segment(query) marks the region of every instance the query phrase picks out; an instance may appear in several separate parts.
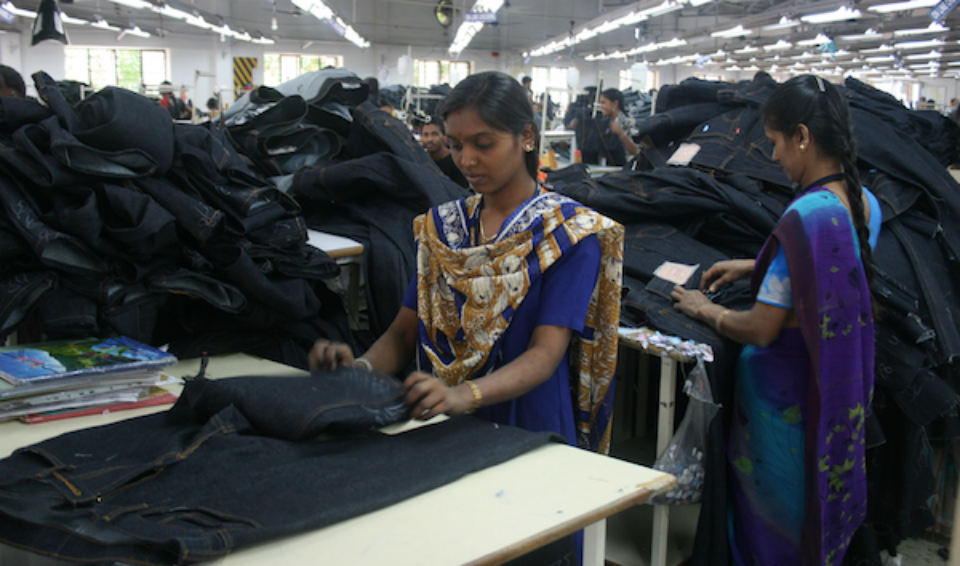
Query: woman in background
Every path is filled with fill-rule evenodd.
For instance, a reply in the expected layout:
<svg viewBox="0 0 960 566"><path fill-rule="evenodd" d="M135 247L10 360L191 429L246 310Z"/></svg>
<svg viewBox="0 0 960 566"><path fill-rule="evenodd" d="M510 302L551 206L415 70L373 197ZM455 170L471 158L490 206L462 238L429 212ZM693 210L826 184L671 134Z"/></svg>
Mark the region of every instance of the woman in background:
<svg viewBox="0 0 960 566"><path fill-rule="evenodd" d="M639 149L632 137L635 132L635 121L624 112L625 106L625 100L621 91L611 87L601 93L599 101L602 114L609 120L608 125L603 137L604 141L612 137L616 139L615 146L606 148L614 157L610 165L624 165L628 158L637 154Z"/></svg>
<svg viewBox="0 0 960 566"><path fill-rule="evenodd" d="M841 565L852 535L866 517L865 416L873 391L874 329L868 282L872 275L872 247L876 245L881 215L876 198L860 186L854 141L847 103L837 88L815 75L798 76L779 86L760 111L774 158L801 189L774 229L756 261L738 260L717 263L704 274L700 289L712 293L728 283L751 275L756 302L750 311L731 311L709 301L702 292L674 288L675 307L689 316L710 323L721 335L745 344L737 363L734 405L727 453L731 468L732 495L729 528L735 565Z"/></svg>

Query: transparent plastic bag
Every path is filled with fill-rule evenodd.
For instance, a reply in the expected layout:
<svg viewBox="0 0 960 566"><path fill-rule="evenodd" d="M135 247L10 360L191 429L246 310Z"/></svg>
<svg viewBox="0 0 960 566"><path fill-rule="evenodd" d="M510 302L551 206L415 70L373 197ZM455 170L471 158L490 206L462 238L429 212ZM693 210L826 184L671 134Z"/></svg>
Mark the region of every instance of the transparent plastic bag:
<svg viewBox="0 0 960 566"><path fill-rule="evenodd" d="M721 406L714 403L709 381L702 358L698 358L695 368L688 377L684 386L684 391L690 398L684 417L667 447L657 459L653 467L657 470L667 472L677 477L678 485L669 491L649 499L646 503L657 505L669 505L698 503L702 499L704 476L704 452L710 423Z"/></svg>

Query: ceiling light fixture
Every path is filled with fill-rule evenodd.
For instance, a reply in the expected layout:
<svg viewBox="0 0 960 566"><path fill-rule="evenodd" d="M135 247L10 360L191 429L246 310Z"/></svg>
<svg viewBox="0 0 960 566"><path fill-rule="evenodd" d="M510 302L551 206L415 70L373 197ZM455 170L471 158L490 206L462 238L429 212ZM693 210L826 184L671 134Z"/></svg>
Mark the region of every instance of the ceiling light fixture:
<svg viewBox="0 0 960 566"><path fill-rule="evenodd" d="M710 33L711 37L717 37L730 38L744 36L753 34L753 31L749 29L745 29L741 24L726 30L717 31Z"/></svg>
<svg viewBox="0 0 960 566"><path fill-rule="evenodd" d="M132 28L124 29L118 39L119 40L123 35L127 34L143 38L147 38L151 37L151 34L142 30L135 24Z"/></svg>
<svg viewBox="0 0 960 566"><path fill-rule="evenodd" d="M120 27L113 26L103 19L101 18L98 20L90 24L93 27L100 29L112 31L122 31Z"/></svg>
<svg viewBox="0 0 960 566"><path fill-rule="evenodd" d="M448 50L451 54L455 54L459 55L469 44L477 33L482 29L484 25L483 21L469 21L465 20L460 26L454 39ZM473 14L492 14L495 22L495 14L503 4L505 0L477 0L470 12Z"/></svg>
<svg viewBox="0 0 960 566"><path fill-rule="evenodd" d="M860 41L880 38L883 34L878 33L876 29L870 28L861 34L843 35L839 36L839 39L846 41Z"/></svg>
<svg viewBox="0 0 960 566"><path fill-rule="evenodd" d="M862 13L856 9L851 9L846 6L842 6L836 10L829 12L815 13L801 16L801 20L805 22L814 24L825 23L858 19L862 17Z"/></svg>
<svg viewBox="0 0 960 566"><path fill-rule="evenodd" d="M111 2L133 8L138 9L149 9L153 7L152 3L141 0L111 0Z"/></svg>
<svg viewBox="0 0 960 566"><path fill-rule="evenodd" d="M830 42L831 38L819 32L816 37L804 40L797 41L797 45L802 46L817 46L825 44Z"/></svg>
<svg viewBox="0 0 960 566"><path fill-rule="evenodd" d="M918 54L905 56L905 59L912 60L935 59L939 59L943 56L941 52L937 50L933 50L928 53Z"/></svg>
<svg viewBox="0 0 960 566"><path fill-rule="evenodd" d="M931 33L939 33L948 31L951 29L933 21L930 25L925 28L917 28L901 29L893 31L895 36L916 35Z"/></svg>
<svg viewBox="0 0 960 566"><path fill-rule="evenodd" d="M900 42L894 44L894 47L898 49L918 49L935 48L945 44L944 40L936 38L938 39Z"/></svg>
<svg viewBox="0 0 960 566"><path fill-rule="evenodd" d="M3 4L3 8L15 15L21 17L29 18L31 19L36 18L36 12L31 11L18 8L11 2L7 2Z"/></svg>
<svg viewBox="0 0 960 566"><path fill-rule="evenodd" d="M911 1L906 1L875 5L868 8L869 11L880 13L886 13L911 10L923 8L927 8L935 6L939 0L909 0Z"/></svg>
<svg viewBox="0 0 960 566"><path fill-rule="evenodd" d="M882 53L892 51L895 49L893 47L887 44L883 44L876 48L867 49L863 49L858 52L861 54L867 54Z"/></svg>
<svg viewBox="0 0 960 566"><path fill-rule="evenodd" d="M798 20L792 19L785 16L782 16L777 24L768 25L761 28L762 30L769 31L787 29L798 26L802 23Z"/></svg>
<svg viewBox="0 0 960 566"><path fill-rule="evenodd" d="M330 8L321 0L293 0L293 4L306 12L308 12L331 27L335 32L360 48L366 48L370 46L370 43L356 32L351 26L347 24ZM495 0L501 3L503 0Z"/></svg>
<svg viewBox="0 0 960 566"><path fill-rule="evenodd" d="M774 44L766 45L762 46L765 51L773 51L786 50L791 48L794 46L791 42L781 39Z"/></svg>

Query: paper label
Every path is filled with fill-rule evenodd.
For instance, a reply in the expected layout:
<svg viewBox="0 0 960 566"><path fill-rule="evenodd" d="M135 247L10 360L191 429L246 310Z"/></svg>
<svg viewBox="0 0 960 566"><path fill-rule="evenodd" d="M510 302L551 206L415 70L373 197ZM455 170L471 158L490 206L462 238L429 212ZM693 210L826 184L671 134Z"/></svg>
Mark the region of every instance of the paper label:
<svg viewBox="0 0 960 566"><path fill-rule="evenodd" d="M687 166L700 150L701 148L697 143L682 143L667 161L667 165L683 166Z"/></svg>
<svg viewBox="0 0 960 566"><path fill-rule="evenodd" d="M699 267L699 264L693 265L682 264L668 261L662 264L654 271L654 275L660 278L671 282L677 285L683 286L696 271Z"/></svg>

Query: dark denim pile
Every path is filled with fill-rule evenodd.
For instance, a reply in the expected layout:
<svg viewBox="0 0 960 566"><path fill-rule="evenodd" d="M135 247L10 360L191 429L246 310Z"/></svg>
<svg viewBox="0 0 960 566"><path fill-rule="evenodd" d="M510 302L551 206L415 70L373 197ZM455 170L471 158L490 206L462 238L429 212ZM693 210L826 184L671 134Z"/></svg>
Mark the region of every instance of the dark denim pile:
<svg viewBox="0 0 960 566"><path fill-rule="evenodd" d="M247 377L209 381L200 379L188 382L180 400L170 411L74 432L23 448L0 462L0 541L59 559L83 563L192 564L216 559L253 543L339 522L420 494L558 439L549 433L533 433L464 416L392 436L367 432L408 417L399 380L349 367L304 377Z"/></svg>
<svg viewBox="0 0 960 566"><path fill-rule="evenodd" d="M152 344L169 343L178 356L243 350L304 365L306 350L319 336L351 341L343 303L325 283L338 275L340 269L327 255L306 244L306 224L296 201L254 173L234 149L222 126L174 125L162 106L124 89L107 88L71 107L48 75L39 72L34 78L41 100L0 99L0 204L5 212L0 219L0 337L20 328L29 337L61 338L78 336L122 334Z"/></svg>
<svg viewBox="0 0 960 566"><path fill-rule="evenodd" d="M884 225L874 257L878 273L871 287L882 313L877 324L876 391L868 427L870 500L868 521L859 532L849 554L851 564L878 565L877 549L890 548L933 523L927 500L935 490L930 461L925 456L925 439L948 440L960 435L956 365L960 355L960 264L960 188L945 169L960 158L960 128L937 113L908 111L893 98L852 78L842 89L849 102L857 140L862 180L880 199ZM696 287L703 271L720 259L754 257L792 196L792 185L771 156L758 109L778 83L768 78L731 84L690 79L661 89L656 102L657 113L637 126L657 144L622 171L592 180L582 167L571 167L549 176L554 188L616 219L626 226L622 323L652 326L669 333L711 344L718 355L710 370L715 393L725 409L711 427L711 444L706 458L707 480L693 564L727 565L727 530L724 440L732 393L732 369L739 347L718 337L710 327L682 316L671 306L668 283L654 277L652 271L665 259L700 266L689 286ZM730 287L714 300L731 308L748 309L753 302L744 283ZM684 141L701 147L687 167L667 166L666 161Z"/></svg>
<svg viewBox="0 0 960 566"><path fill-rule="evenodd" d="M369 331L354 334L361 350L386 330L401 307L402 297L415 268L413 218L432 206L466 196L469 192L444 176L404 123L367 102L367 89L357 76L345 69L330 69L302 75L273 89L262 87L245 95L225 112L224 119L235 145L262 173L299 203L310 228L350 238L364 244L364 277Z"/></svg>

